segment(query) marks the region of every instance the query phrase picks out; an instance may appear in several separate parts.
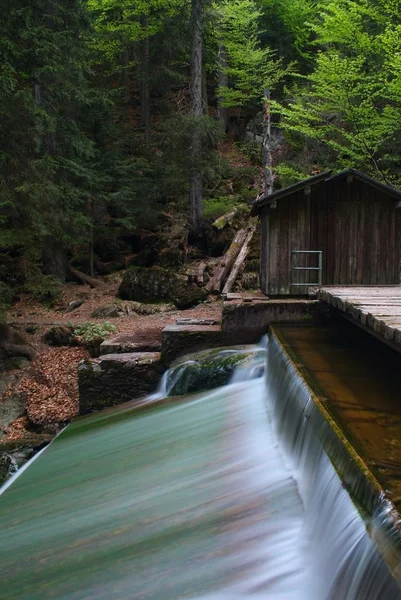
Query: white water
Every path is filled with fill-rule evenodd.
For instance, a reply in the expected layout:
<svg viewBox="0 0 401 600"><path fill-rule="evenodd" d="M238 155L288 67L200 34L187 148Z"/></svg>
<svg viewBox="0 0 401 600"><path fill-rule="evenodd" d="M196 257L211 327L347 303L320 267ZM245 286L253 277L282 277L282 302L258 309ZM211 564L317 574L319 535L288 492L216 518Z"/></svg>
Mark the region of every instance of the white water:
<svg viewBox="0 0 401 600"><path fill-rule="evenodd" d="M268 349L266 386L268 408L286 460L298 484L304 507L302 534L306 540L307 552L307 591L303 590L297 597L313 600L399 600L401 594L398 587L368 534L367 528L372 526L374 521L384 516L385 504L376 506L376 514L364 521L351 500L345 485L340 479L322 445L322 440L327 439L331 446L343 473L347 474L349 459L336 444L335 437L329 426L322 418L310 397L308 390L278 346L272 340Z"/></svg>
<svg viewBox="0 0 401 600"><path fill-rule="evenodd" d="M8 581L0 593L8 600L42 600L48 596L60 600L191 600L400 600L400 592L368 535L366 525L356 509L323 448L322 439L329 439L339 461L346 465L347 457L330 437L330 428L322 423L306 388L279 348L270 342L267 349L267 376L253 380L258 364L239 370L229 385L200 395L194 400L156 410L137 418L128 413L124 419L113 421L113 414L92 416L81 431L79 423L71 425L73 435L61 437L0 500L0 578ZM379 504L374 520L379 524L388 518L385 504Z"/></svg>

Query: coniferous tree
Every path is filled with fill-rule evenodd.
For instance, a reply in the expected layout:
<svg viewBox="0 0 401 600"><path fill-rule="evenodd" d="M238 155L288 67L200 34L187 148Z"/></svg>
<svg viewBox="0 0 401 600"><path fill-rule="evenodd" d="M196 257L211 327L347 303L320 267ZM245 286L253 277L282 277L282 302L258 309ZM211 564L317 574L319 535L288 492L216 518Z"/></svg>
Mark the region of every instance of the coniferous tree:
<svg viewBox="0 0 401 600"><path fill-rule="evenodd" d="M88 52L85 46L85 36L89 29L89 23L83 3L79 0L71 0L67 3L54 0L34 0L28 4L20 0L16 0L8 10L3 12L0 35L1 54L3 58L0 76L0 136L3 144L0 159L0 184L3 192L1 211L2 228L0 245L4 249L15 243L43 254L45 270L62 278L67 274L62 246L86 231L86 209L91 189L98 175L93 168L94 142L81 125L83 114L92 101L92 93L88 82L89 74Z"/></svg>

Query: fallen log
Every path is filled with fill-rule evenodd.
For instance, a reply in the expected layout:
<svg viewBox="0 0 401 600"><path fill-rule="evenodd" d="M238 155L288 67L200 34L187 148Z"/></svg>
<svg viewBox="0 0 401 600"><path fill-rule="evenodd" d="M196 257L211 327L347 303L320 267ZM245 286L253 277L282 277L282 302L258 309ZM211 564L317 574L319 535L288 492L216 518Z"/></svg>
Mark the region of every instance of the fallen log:
<svg viewBox="0 0 401 600"><path fill-rule="evenodd" d="M236 208L234 208L234 210L227 213L217 219L213 222L212 227L217 228L215 229L221 230L227 225L231 222L238 212Z"/></svg>
<svg viewBox="0 0 401 600"><path fill-rule="evenodd" d="M246 239L248 233L248 229L240 229L237 233L227 252L223 257L213 276L206 286L205 285L207 291L212 292L219 293L221 290L227 277L230 272L235 261Z"/></svg>
<svg viewBox="0 0 401 600"><path fill-rule="evenodd" d="M204 275L207 267L206 262L202 262L201 264L200 262L196 270L195 277L195 283L198 284L203 285L204 283Z"/></svg>
<svg viewBox="0 0 401 600"><path fill-rule="evenodd" d="M230 292L235 282L237 277L240 270L243 266L245 262L247 255L249 251L249 246L256 229L256 225L252 225L248 230L248 233L241 249L235 262L230 274L229 275L223 289L223 294L226 294Z"/></svg>
<svg viewBox="0 0 401 600"><path fill-rule="evenodd" d="M94 278L89 276L84 273L73 268L70 268L69 274L74 280L81 284L90 286L91 288L95 288L99 287L102 283L102 282Z"/></svg>

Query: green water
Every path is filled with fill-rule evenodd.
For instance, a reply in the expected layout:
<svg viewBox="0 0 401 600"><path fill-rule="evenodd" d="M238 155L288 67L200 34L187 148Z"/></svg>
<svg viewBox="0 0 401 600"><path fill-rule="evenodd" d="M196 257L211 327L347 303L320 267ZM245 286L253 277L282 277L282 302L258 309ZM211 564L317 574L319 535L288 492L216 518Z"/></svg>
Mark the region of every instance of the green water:
<svg viewBox="0 0 401 600"><path fill-rule="evenodd" d="M295 483L284 469L269 427L265 410L263 380L258 380L225 387L176 405L165 406L138 414L134 410L117 411L85 418L71 425L0 497L0 598L6 600L41 600L49 598L76 600L169 599L202 597L238 587L245 596L257 585L263 591L294 590L301 571L297 540L301 524L302 508Z"/></svg>

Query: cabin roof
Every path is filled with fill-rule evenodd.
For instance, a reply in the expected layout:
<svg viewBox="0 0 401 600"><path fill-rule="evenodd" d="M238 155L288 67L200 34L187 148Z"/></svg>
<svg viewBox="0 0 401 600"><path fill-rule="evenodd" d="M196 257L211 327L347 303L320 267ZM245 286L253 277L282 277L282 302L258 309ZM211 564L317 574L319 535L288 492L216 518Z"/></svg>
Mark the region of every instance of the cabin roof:
<svg viewBox="0 0 401 600"><path fill-rule="evenodd" d="M269 195L265 195L253 202L251 214L256 216L262 208L270 206L272 202L275 202L280 199L291 195L314 185L322 183L326 184L332 181L351 176L355 179L359 180L377 189L384 194L390 196L399 201L401 200L401 193L395 189L376 180L353 168L349 168L333 175L331 170L329 170L309 178L303 180Z"/></svg>

